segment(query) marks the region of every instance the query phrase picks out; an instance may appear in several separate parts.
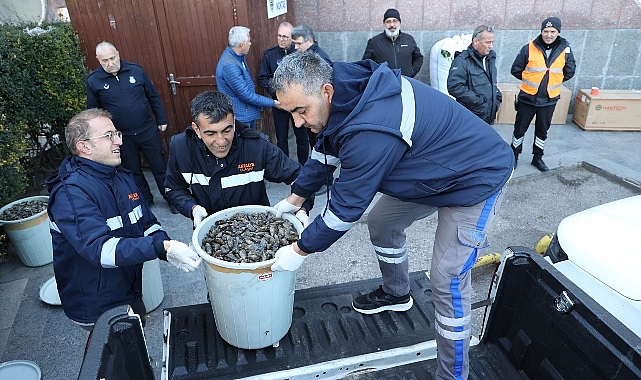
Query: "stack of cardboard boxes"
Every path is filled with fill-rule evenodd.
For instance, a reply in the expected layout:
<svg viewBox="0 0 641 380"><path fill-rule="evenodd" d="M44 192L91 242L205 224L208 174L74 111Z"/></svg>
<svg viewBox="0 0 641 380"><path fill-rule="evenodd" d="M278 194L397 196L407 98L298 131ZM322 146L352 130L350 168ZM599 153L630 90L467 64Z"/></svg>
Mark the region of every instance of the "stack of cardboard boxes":
<svg viewBox="0 0 641 380"><path fill-rule="evenodd" d="M518 95L520 84L518 83L498 83L498 86L502 94L502 102L497 114L495 124L514 124L516 113L514 106L514 101ZM560 98L553 113L552 124L566 124L570 104L572 97L572 92L567 88L562 85ZM534 123L535 117L531 122Z"/></svg>

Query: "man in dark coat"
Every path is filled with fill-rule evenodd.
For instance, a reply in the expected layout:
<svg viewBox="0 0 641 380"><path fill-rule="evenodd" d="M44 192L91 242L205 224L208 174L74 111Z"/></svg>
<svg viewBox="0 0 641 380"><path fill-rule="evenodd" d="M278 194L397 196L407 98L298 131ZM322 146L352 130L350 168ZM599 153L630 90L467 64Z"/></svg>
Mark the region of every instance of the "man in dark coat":
<svg viewBox="0 0 641 380"><path fill-rule="evenodd" d="M387 62L390 68L401 70L402 75L413 77L420 71L423 63L423 56L413 37L409 34L405 33L400 30L401 19L400 14L397 9L391 8L385 12L383 18L384 28L383 32L369 39L364 53L362 59L370 59L378 63Z"/></svg>
<svg viewBox="0 0 641 380"><path fill-rule="evenodd" d="M447 81L448 92L460 103L488 124L493 124L499 107L503 97L497 85L496 54L492 49L494 40L494 28L482 25L474 30L472 42L468 48L456 56L451 65Z"/></svg>

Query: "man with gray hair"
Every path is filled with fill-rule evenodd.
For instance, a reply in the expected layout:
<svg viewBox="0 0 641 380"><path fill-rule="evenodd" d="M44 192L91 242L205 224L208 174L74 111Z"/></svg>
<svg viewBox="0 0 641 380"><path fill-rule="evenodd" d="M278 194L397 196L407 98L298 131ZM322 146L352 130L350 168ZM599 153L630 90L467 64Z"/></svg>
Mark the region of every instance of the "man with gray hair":
<svg viewBox="0 0 641 380"><path fill-rule="evenodd" d="M297 25L292 31L292 40L296 50L302 52L309 50L314 52L321 56L326 62L332 65L332 62L327 54L318 44L315 40L315 35L311 27L304 25ZM317 140L316 134L312 130L308 130L308 137L311 149L313 149L316 144Z"/></svg>
<svg viewBox="0 0 641 380"><path fill-rule="evenodd" d="M414 305L410 290L405 229L416 221L438 212L438 220L431 262L430 281L436 315L437 379L465 379L469 372L468 354L471 332L471 270L481 249L488 247L487 232L503 198L503 189L512 174L513 155L509 146L497 132L454 100L429 86L370 60L349 63L337 61L332 67L312 51L285 57L274 74L272 85L283 108L291 113L296 127L306 127L318 134L319 141L292 187L292 194L275 205L278 216L284 212L297 213L302 206L302 202L322 186L330 173L340 165L340 173L332 188L326 208L303 232L299 241L278 250L272 270L297 270L309 253L324 251L356 224L378 192L383 194L368 214L367 220L370 237L384 282L379 288L355 298L352 305L356 311L367 315L387 311L407 311Z"/></svg>
<svg viewBox="0 0 641 380"><path fill-rule="evenodd" d="M249 51L251 44L250 29L242 26L234 26L229 30L228 45L222 54L216 68L216 82L219 91L227 95L231 99L236 115L237 120L247 125L252 129L256 129L257 120L259 120L262 108L278 107L279 101L257 94L255 89L255 85L246 62L246 55Z"/></svg>

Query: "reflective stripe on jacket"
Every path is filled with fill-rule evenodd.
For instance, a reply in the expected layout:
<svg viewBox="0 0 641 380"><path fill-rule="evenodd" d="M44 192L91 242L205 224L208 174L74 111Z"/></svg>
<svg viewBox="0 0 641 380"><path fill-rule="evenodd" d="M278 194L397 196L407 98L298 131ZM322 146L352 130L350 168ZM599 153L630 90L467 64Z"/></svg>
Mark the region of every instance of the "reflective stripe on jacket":
<svg viewBox="0 0 641 380"><path fill-rule="evenodd" d="M547 89L549 98L553 98L559 96L564 76L563 71L565 64L565 54L560 54L548 67L546 63L545 57L543 52L535 46L533 39L529 44L529 52L527 65L522 75L522 81L520 89L526 93L531 95L535 95L546 73L549 73L548 84Z"/></svg>

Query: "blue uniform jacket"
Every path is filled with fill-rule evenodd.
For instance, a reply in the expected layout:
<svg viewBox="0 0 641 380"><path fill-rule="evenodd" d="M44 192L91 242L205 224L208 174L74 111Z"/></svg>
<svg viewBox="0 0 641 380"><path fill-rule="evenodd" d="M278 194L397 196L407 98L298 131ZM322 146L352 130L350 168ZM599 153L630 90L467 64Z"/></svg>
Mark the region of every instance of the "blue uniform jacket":
<svg viewBox="0 0 641 380"><path fill-rule="evenodd" d="M275 93L271 88L270 81L279 64L286 55L296 52L294 45L292 44L288 50L281 49L278 45L270 47L264 51L258 76L257 78L259 83L265 90L269 92L273 99L277 99Z"/></svg>
<svg viewBox="0 0 641 380"><path fill-rule="evenodd" d="M216 83L219 91L225 94L231 98L236 119L242 122L249 122L260 119L260 113L262 108L271 108L274 104L274 100L256 93L255 86L246 62L246 55L237 55L232 48L226 47L221 56L216 68Z"/></svg>
<svg viewBox="0 0 641 380"><path fill-rule="evenodd" d="M237 122L235 137L228 155L223 158L218 158L213 155L191 127L187 127L183 133L171 137L169 149L169 156L165 183L166 193L170 202L185 216L192 218L191 208L197 204L203 206L209 214L232 207L244 205L270 205L264 181L291 183L297 178L301 168L299 163L290 159L277 147L261 138L257 132ZM305 206L307 210L311 209L313 197Z"/></svg>
<svg viewBox="0 0 641 380"><path fill-rule="evenodd" d="M361 217L378 191L404 201L438 207L476 205L499 191L511 176L514 158L510 147L493 129L454 100L429 86L407 77L401 77L399 70L392 70L385 64L379 65L370 60L351 63L334 62L334 90L328 123L319 134L311 159L306 162L293 188L293 192L304 197L316 191L324 184L327 173L340 163L340 173L331 191L331 196L325 210L303 232L298 244L303 251L309 253L325 250L347 231Z"/></svg>
<svg viewBox="0 0 641 380"><path fill-rule="evenodd" d="M111 113L114 126L125 135L133 135L151 128L156 129L158 125L167 124L167 117L159 95L152 82L144 71L139 65L121 60L121 68L116 76L108 73L101 67L91 73L87 80L87 108L103 108Z"/></svg>
<svg viewBox="0 0 641 380"><path fill-rule="evenodd" d="M158 258L153 243L170 239L150 210L142 200L132 176L127 170L121 167L113 167L75 156L64 160L56 174L46 180L50 195L48 207L54 254L53 267L60 297L65 314L72 320L83 323L94 323L102 313L114 307L142 300L142 262Z"/></svg>

